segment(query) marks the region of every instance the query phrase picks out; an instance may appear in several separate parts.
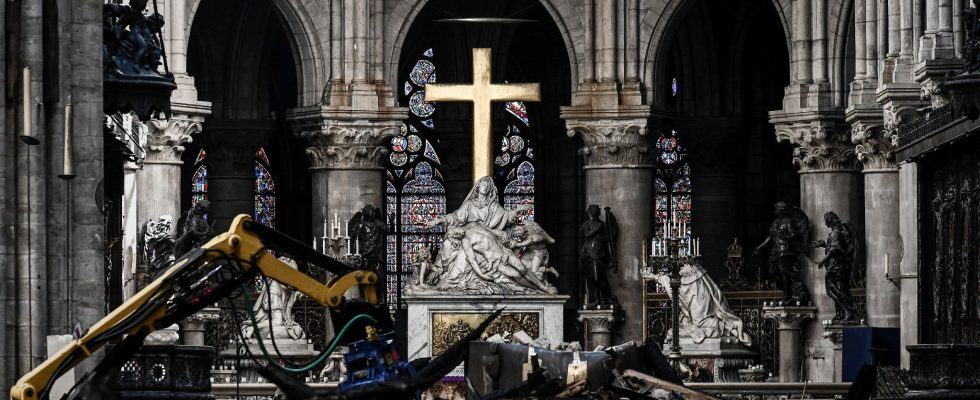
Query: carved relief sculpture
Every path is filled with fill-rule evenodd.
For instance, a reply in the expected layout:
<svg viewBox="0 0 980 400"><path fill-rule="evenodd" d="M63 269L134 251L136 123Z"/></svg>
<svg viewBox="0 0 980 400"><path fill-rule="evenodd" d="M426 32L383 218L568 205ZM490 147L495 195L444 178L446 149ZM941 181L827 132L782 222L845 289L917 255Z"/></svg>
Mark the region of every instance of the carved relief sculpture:
<svg viewBox="0 0 980 400"><path fill-rule="evenodd" d="M859 316L856 310L855 301L851 294L852 271L857 253L858 247L857 237L853 225L842 222L837 214L833 212L827 212L824 217L825 223L830 230L827 240L818 240L811 243L811 247L821 247L825 249L825 258L819 262L818 268L826 268L826 290L829 297L833 300L835 307L835 315L833 319L834 323L859 323Z"/></svg>
<svg viewBox="0 0 980 400"><path fill-rule="evenodd" d="M769 275L776 280L783 293L783 304L796 304L805 305L810 302L809 294L803 282L802 275L802 258L805 251L806 239L808 234L809 222L808 218L802 210L797 207L791 207L783 202L778 202L773 206L776 217L770 226L769 235L762 243L755 248L753 255L758 256L766 245L771 245L769 260Z"/></svg>
<svg viewBox="0 0 980 400"><path fill-rule="evenodd" d="M425 254L417 254L416 275L408 291L414 293L517 294L554 294L558 291L543 278L546 270L556 274L547 264L548 258L546 246L554 241L539 225L529 221L518 223L518 214L523 209L507 210L498 201L497 190L490 176L478 180L458 209L429 221L428 226L445 225L448 229L441 249L433 261L429 262Z"/></svg>

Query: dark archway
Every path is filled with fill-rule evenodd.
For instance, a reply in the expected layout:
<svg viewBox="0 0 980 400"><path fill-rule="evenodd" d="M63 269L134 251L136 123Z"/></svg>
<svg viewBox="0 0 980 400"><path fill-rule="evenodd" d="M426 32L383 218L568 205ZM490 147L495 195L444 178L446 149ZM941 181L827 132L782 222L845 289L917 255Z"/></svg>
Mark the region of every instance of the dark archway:
<svg viewBox="0 0 980 400"><path fill-rule="evenodd" d="M792 161L792 145L777 142L773 127L768 121L768 111L780 109L784 88L789 82L789 60L783 28L774 6L767 2L732 2L721 0L690 0L677 14L679 19L671 23L655 76L661 81L649 83L668 89L657 91L649 138L654 141L663 133L675 131L688 150L692 184L692 234L701 238L705 266L718 280L725 275L725 248L737 237L747 256L765 236L772 218L772 204L779 200L799 204L799 178ZM749 259L746 274L754 275L756 266L765 264L762 259ZM676 78L676 93L669 89Z"/></svg>
<svg viewBox="0 0 980 400"><path fill-rule="evenodd" d="M532 158L521 158L533 162L535 172L534 185L535 220L557 240L550 248L551 264L560 270L561 276L556 283L561 293L577 298L577 226L581 219L583 192L581 168L575 141L567 137L563 122L559 117L559 108L570 103L571 96L569 58L559 29L543 5L536 0L472 1L435 0L427 3L414 20L406 36L399 59L396 87L402 106L411 105L404 87L419 60L430 48L439 83L467 83L472 81L472 48L492 48L494 82L540 82L542 102L526 104L529 125L520 128L533 150ZM472 109L467 103L438 103L432 119L435 127L432 133L441 162L441 174L449 210L457 208L472 185L471 169L472 139L471 127ZM514 117L506 112L504 102L493 106L495 143L501 143L508 134L508 120ZM508 17L529 19L535 22L511 24L487 23L447 23L438 20L458 17ZM502 194L510 177L504 173L494 177ZM498 146L495 155L499 156L503 150ZM569 302L569 312L576 306Z"/></svg>
<svg viewBox="0 0 980 400"><path fill-rule="evenodd" d="M275 183L275 227L297 238L308 238L312 230L310 219L311 189L304 143L292 135L285 119L285 111L296 107L299 88L294 38L278 9L268 0L209 0L202 3L195 16L191 31L188 49L188 71L194 77L199 99L212 102L212 115L205 121L203 131L184 154L183 207L191 205L191 177L194 172L196 156L203 147L207 152L209 168L209 192L216 231L225 229L232 216L241 213L252 214L255 202L255 172L256 150L264 149L268 159L267 168Z"/></svg>

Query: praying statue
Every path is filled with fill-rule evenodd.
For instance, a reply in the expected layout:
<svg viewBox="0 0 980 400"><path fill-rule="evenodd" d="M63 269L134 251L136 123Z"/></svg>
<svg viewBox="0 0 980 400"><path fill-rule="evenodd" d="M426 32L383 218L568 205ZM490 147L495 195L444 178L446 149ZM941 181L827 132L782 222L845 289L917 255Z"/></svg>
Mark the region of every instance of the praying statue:
<svg viewBox="0 0 980 400"><path fill-rule="evenodd" d="M816 240L811 243L812 247L825 249L825 258L818 263L818 268L826 268L825 280L827 293L834 303L835 311L834 322L848 324L857 323L859 319L854 300L851 294L852 271L858 250L858 243L855 229L852 224L842 222L839 216L832 211L825 214L825 225L831 229L826 240Z"/></svg>
<svg viewBox="0 0 980 400"><path fill-rule="evenodd" d="M681 268L679 272L681 283L678 292L679 299L673 299L672 290L667 290L667 294L671 297L671 301L677 301L680 310L679 325L681 337L689 338L695 343L701 343L707 338L719 338L732 337L749 347L752 342L752 338L744 329L742 320L732 312L720 288L700 265L686 262ZM645 278L655 280L664 288L670 288L670 277L666 271L655 271L651 268L646 268L643 272Z"/></svg>
<svg viewBox="0 0 980 400"><path fill-rule="evenodd" d="M583 239L583 244L581 252L581 266L586 287L586 308L616 305L617 299L611 293L607 276L608 272L618 273L615 245L618 229L615 218L608 207L605 208L607 220L603 221L600 217L600 209L598 205L589 205L587 209L588 220L583 223L580 229Z"/></svg>
<svg viewBox="0 0 980 400"><path fill-rule="evenodd" d="M526 207L508 210L499 203L497 189L491 177L483 177L477 181L457 210L437 217L427 223L427 227L445 226L447 230L441 249L432 262L426 257L418 257L415 268L418 272L409 288L411 292L435 291L474 294L554 294L557 290L545 280L544 273L549 270L557 276L556 271L548 265L547 244L553 243L553 239L538 225L532 221L519 222L519 215Z"/></svg>
<svg viewBox="0 0 980 400"><path fill-rule="evenodd" d="M377 272L379 267L384 264L385 260L384 248L385 244L385 236L387 232L387 227L381 216L381 210L371 205L365 205L359 212L355 213L349 224L349 230L351 239L356 245L357 253L362 255L362 267Z"/></svg>
<svg viewBox="0 0 980 400"><path fill-rule="evenodd" d="M205 216L209 213L210 203L208 200L199 200L188 210L178 223L176 235L177 235L174 252L179 257L193 249L202 245L214 235L213 227L208 222Z"/></svg>
<svg viewBox="0 0 980 400"><path fill-rule="evenodd" d="M769 260L769 275L777 280L778 285L783 293L782 304L787 305L809 305L810 298L802 279L802 259L807 243L809 220L805 213L797 207L791 207L783 202L777 202L774 206L775 218L770 227L768 237L754 249L753 255L758 256L766 245L771 245Z"/></svg>
<svg viewBox="0 0 980 400"><path fill-rule="evenodd" d="M300 294L297 290L288 287L276 281L269 279L264 282L261 290L253 305L252 309L255 316L256 325L253 325L250 319L246 319L242 328L243 335L248 338L254 338L256 326L261 339L268 339L273 337L277 339L303 339L305 334L301 326L293 319L292 312L293 307ZM294 269L299 269L295 261L282 256L280 260Z"/></svg>

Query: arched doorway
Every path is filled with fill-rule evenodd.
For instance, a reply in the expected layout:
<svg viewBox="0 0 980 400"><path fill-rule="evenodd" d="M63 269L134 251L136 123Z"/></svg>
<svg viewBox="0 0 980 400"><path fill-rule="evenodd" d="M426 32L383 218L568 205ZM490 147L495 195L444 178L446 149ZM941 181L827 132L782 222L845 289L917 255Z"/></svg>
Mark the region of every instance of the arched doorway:
<svg viewBox="0 0 980 400"><path fill-rule="evenodd" d="M799 204L799 178L792 161L793 148L790 144L777 142L773 127L768 121L768 111L780 109L784 88L789 82L789 59L783 26L774 6L767 2L731 2L720 0L689 0L676 10L655 60L655 92L650 137L657 151L666 152L657 165L670 167L671 147L663 145L675 140L687 162L685 168L660 168L655 186L655 216L665 218L672 212L691 219L691 234L700 238L705 268L719 281L728 274L724 266L727 246L737 238L748 258L753 247L766 237L772 217L772 204L778 200ZM763 259L751 259L743 275L756 276L756 266L764 265Z"/></svg>

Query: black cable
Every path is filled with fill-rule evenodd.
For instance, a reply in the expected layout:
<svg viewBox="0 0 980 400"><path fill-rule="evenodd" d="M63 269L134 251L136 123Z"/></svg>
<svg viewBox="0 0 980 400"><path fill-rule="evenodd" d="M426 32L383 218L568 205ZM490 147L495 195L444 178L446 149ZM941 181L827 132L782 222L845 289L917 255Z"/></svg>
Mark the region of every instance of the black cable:
<svg viewBox="0 0 980 400"><path fill-rule="evenodd" d="M269 311L268 319L270 332L270 340L276 353L284 363L291 367L301 367L305 365L298 363L286 359L278 347L275 338L274 328L271 314L272 310L272 306L270 284L268 277L263 274L259 271L265 285L266 298ZM284 305L283 310L284 314L286 310Z"/></svg>

